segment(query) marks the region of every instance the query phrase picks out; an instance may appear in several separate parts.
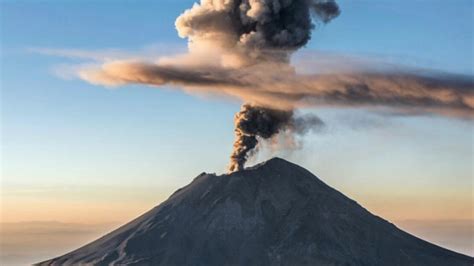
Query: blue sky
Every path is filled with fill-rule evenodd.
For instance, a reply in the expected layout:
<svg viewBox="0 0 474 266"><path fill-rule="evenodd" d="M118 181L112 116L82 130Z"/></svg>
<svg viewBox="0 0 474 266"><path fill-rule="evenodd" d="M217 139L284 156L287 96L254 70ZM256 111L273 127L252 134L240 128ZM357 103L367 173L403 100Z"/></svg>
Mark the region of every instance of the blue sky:
<svg viewBox="0 0 474 266"><path fill-rule="evenodd" d="M227 165L233 139L233 114L239 110L240 103L221 99L198 97L173 90L151 88L144 86L127 86L113 91L78 80L63 79L52 73L64 64L81 63L79 59L68 59L36 53L31 49L73 49L104 52L113 49L131 53L151 51L161 54L186 47L186 40L178 38L174 25L175 18L194 1L2 1L1 22L2 147L3 165L2 178L4 193L14 189L37 187L88 186L114 185L124 189L136 187L169 187L169 192L187 183L202 171L223 173ZM386 210L375 202L376 197L386 197L378 202L395 202L398 197L426 197L425 204L436 197L440 200L454 197L454 201L465 207L449 211L447 207L434 214L426 212L425 217L468 217L465 212L472 186L473 132L472 122L436 117L399 117L381 116L361 110L315 110L329 125L323 132L307 136L302 150L277 154L309 168L332 185L376 210L392 217L411 218L415 212L404 215ZM473 50L472 35L472 0L448 1L338 1L342 10L340 17L315 31L312 40L305 49L362 56L379 57L391 62L457 73L472 75ZM28 219L26 215L15 217L9 216L10 220ZM148 196L145 204L153 206ZM102 200L113 200L114 195Z"/></svg>

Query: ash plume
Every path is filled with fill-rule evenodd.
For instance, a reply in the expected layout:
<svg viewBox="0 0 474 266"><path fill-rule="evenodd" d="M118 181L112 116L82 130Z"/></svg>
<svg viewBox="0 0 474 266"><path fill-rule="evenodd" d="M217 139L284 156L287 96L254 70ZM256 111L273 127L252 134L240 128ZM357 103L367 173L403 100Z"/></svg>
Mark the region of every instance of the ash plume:
<svg viewBox="0 0 474 266"><path fill-rule="evenodd" d="M215 1L203 0L200 5L195 5L192 9L188 10L176 20L176 26L181 37L187 37L192 45L199 45L210 46L223 54L221 65L234 68L265 62L287 63L292 52L305 45L311 37L311 31L314 27L311 17L312 14L326 24L340 13L338 6L333 0L282 0L278 1L258 0L245 0ZM236 139L234 143L229 170L234 171L242 169L250 152L257 146L259 138L269 139L291 125L293 121L293 110L281 110L266 108L253 104L245 104L242 109L235 117L235 129Z"/></svg>
<svg viewBox="0 0 474 266"><path fill-rule="evenodd" d="M200 4L195 5L178 17L175 24L180 37L188 38L191 52L210 49L221 54L221 65L229 67L239 67L264 61L274 61L287 62L291 53L306 44L311 39L311 31L314 27L311 17L324 23L328 22L340 13L339 8L334 0L219 0L215 1L207 0L201 0Z"/></svg>
<svg viewBox="0 0 474 266"><path fill-rule="evenodd" d="M94 68L88 67L78 70L78 77L91 83L109 86L117 86L129 84L144 84L154 86L166 85L192 93L203 93L234 97L245 103L236 117L236 138L231 158L230 171L242 169L247 159L258 146L259 140L271 139L281 132L304 133L304 125L319 124L318 118L308 119L295 118L294 111L299 108L319 106L378 108L390 108L396 112L410 114L423 112L464 119L474 118L474 77L455 75L431 71L422 71L405 68L394 68L352 65L343 59L331 58L333 69L324 72L307 64L304 75L290 64L291 55L310 41L315 24L326 24L341 13L335 0L202 0L178 17L175 23L179 36L188 39L188 53L161 58L152 62L121 60L109 60ZM333 66L344 66L338 69Z"/></svg>
<svg viewBox="0 0 474 266"><path fill-rule="evenodd" d="M254 106L250 104L244 104L239 112L235 116L234 120L235 124L235 132L236 138L234 142L234 148L231 157L231 162L229 168L231 172L243 169L246 161L252 153L256 149L260 139L267 140L272 138L282 132L287 132L291 134L305 134L312 129L324 125L321 119L315 116L311 115L296 117L293 110L284 110L272 109L259 106Z"/></svg>

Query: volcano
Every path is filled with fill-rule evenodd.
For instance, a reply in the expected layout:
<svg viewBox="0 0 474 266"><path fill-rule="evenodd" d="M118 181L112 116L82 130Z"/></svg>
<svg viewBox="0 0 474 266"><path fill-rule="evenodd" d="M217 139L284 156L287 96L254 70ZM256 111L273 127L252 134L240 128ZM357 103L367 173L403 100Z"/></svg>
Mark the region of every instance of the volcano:
<svg viewBox="0 0 474 266"><path fill-rule="evenodd" d="M38 265L217 265L417 265L473 265L473 258L447 250L413 236L399 229L394 225L372 214L355 202L324 183L304 168L278 158L274 158L259 165L229 174L219 175L202 173L188 185L178 190L161 204L129 223L95 241L65 255L37 264Z"/></svg>

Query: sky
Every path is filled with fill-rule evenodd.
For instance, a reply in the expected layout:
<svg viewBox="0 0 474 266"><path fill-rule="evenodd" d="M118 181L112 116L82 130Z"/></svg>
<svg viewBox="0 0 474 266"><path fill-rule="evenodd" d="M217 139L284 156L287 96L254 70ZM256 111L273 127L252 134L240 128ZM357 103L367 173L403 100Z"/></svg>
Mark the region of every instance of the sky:
<svg viewBox="0 0 474 266"><path fill-rule="evenodd" d="M233 116L240 108L240 102L211 96L193 95L165 87L157 89L142 85L128 85L115 90L93 85L68 76L70 65L87 63L82 57L104 57L131 54L153 57L185 50L187 43L176 34L174 19L194 2L186 0L136 1L15 1L1 0L0 22L1 28L1 222L10 224L38 222L56 224L106 225L124 223L163 201L175 190L185 185L202 172L225 173L233 141ZM362 109L313 108L304 112L316 112L327 124L323 130L304 137L301 149L291 151L264 151L251 162L256 163L274 156L280 156L307 168L327 183L355 200L372 212L439 244L474 255L472 243L464 238L472 233L473 209L473 121L435 116L382 115ZM302 51L380 59L392 63L467 75L473 75L473 3L469 0L441 1L384 1L338 1L342 11L339 17L314 31L312 39ZM449 224L450 233L436 234L437 230L421 230L423 222L439 226ZM54 247L42 256L59 255ZM106 231L94 230L97 236Z"/></svg>

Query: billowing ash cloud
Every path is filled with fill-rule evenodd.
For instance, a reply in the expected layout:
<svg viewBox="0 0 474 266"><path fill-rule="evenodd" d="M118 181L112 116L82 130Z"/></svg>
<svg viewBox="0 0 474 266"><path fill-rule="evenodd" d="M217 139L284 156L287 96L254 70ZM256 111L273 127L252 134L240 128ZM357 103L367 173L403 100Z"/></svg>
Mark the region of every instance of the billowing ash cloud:
<svg viewBox="0 0 474 266"><path fill-rule="evenodd" d="M307 43L311 37L311 31L314 26L312 22L311 15L325 23L338 15L340 11L334 0L201 0L201 3L186 11L176 19L176 27L180 36L189 38L190 50L210 49L214 52L222 54L221 62L224 66L237 67L263 61L287 61L291 53Z"/></svg>
<svg viewBox="0 0 474 266"><path fill-rule="evenodd" d="M474 117L474 81L472 76L451 75L425 71L421 72L400 69L347 67L343 70L319 71L308 70L302 75L289 64L291 55L310 40L314 22L325 23L338 16L340 11L334 0L201 0L200 4L196 4L176 19L176 27L180 36L188 39L188 53L159 59L157 62L123 61L108 61L99 67L82 69L78 73L81 78L95 84L114 86L137 83L156 86L167 85L193 92L203 92L235 97L246 103L236 117L236 139L231 158L230 171L242 169L248 157L258 146L259 140L271 139L281 132L304 133L304 125L321 124L319 118L303 119L294 116L294 109L309 106L391 107L398 112L412 113L421 111L456 117L469 118ZM345 65L341 62L333 65Z"/></svg>
<svg viewBox="0 0 474 266"><path fill-rule="evenodd" d="M243 169L244 165L252 151L254 151L257 146L259 139L271 139L279 133L284 132L299 134L304 134L314 128L317 128L325 124L318 117L310 115L295 117L293 110L279 110L258 106L254 106L250 104L244 104L239 112L235 116L235 131L236 139L234 143L234 149L231 156L231 163L229 167L229 171L237 171Z"/></svg>

